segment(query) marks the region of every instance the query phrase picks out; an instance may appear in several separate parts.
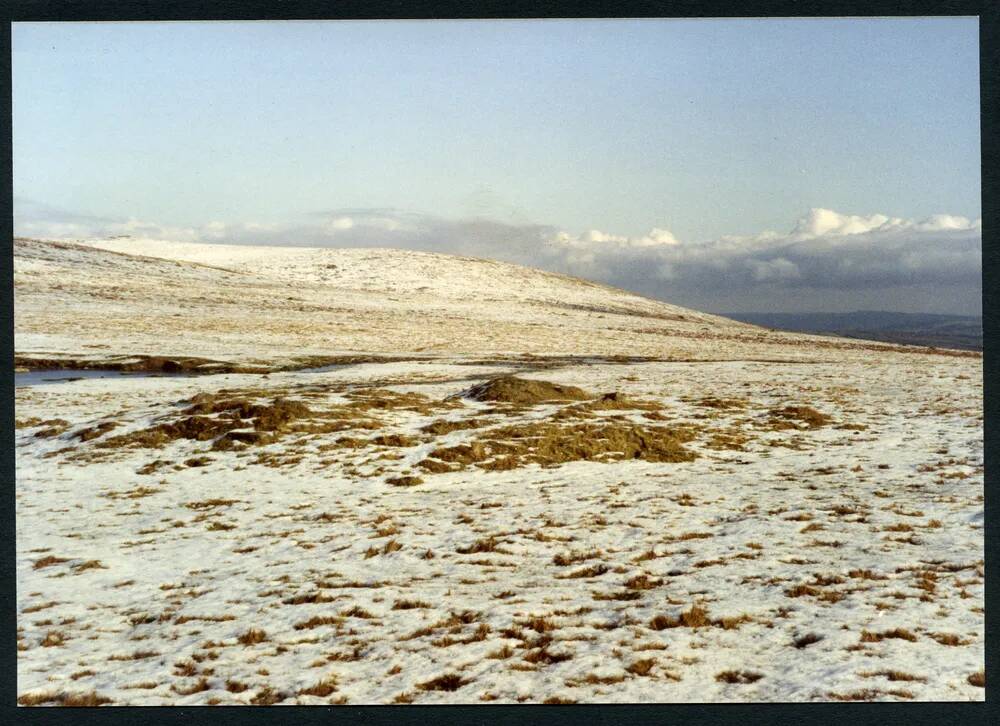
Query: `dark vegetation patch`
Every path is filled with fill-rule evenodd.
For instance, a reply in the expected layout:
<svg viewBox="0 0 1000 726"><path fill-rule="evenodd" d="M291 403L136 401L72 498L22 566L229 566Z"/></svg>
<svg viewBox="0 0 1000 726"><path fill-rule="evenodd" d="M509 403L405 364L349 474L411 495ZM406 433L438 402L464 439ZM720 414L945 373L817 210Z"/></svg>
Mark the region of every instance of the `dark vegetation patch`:
<svg viewBox="0 0 1000 726"><path fill-rule="evenodd" d="M642 460L654 462L682 462L694 460L698 455L682 446L695 437L691 428L651 426L622 421L604 423L579 423L565 426L548 422L530 422L489 430L471 442L435 449L418 465L430 472L455 471L470 465L486 470L508 470L536 463L546 467L573 461L603 461Z"/></svg>
<svg viewBox="0 0 1000 726"><path fill-rule="evenodd" d="M695 406L719 410L738 410L746 408L749 402L744 399L732 398L725 398L713 396L707 396L693 401L692 402Z"/></svg>
<svg viewBox="0 0 1000 726"><path fill-rule="evenodd" d="M62 434L69 428L70 423L63 419L56 418L44 421L40 421L36 425L42 427L33 435L37 438L51 438Z"/></svg>
<svg viewBox="0 0 1000 726"><path fill-rule="evenodd" d="M577 387L557 384L548 382L523 379L512 376L503 376L475 386L460 394L477 401L484 401L528 405L549 402L574 401L591 399L592 395Z"/></svg>
<svg viewBox="0 0 1000 726"><path fill-rule="evenodd" d="M258 444L269 443L275 439L277 434L288 430L293 422L310 414L310 409L301 402L280 398L266 404L252 403L244 398L227 398L214 394L200 394L191 399L192 405L182 411L183 417L174 421L157 424L149 428L108 438L97 445L102 448L157 448L179 439L202 441L217 439L227 434L233 434L220 440L214 448L221 449L231 448L233 441ZM233 432L234 429L251 428L253 432Z"/></svg>
<svg viewBox="0 0 1000 726"><path fill-rule="evenodd" d="M417 688L426 691L445 691L452 692L471 682L462 678L457 674L444 674L428 681L417 684Z"/></svg>
<svg viewBox="0 0 1000 726"><path fill-rule="evenodd" d="M860 637L860 642L880 642L886 639L900 639L915 643L918 637L908 630L901 628L895 628L879 632L875 632L863 630Z"/></svg>
<svg viewBox="0 0 1000 726"><path fill-rule="evenodd" d="M793 642L794 647L798 649L802 649L820 641L823 640L823 636L813 633L809 633L795 638Z"/></svg>
<svg viewBox="0 0 1000 726"><path fill-rule="evenodd" d="M424 482L420 476L404 475L386 478L386 483L394 486L405 487L418 485Z"/></svg>
<svg viewBox="0 0 1000 726"><path fill-rule="evenodd" d="M42 358L15 354L15 367L33 370L100 370L126 372L205 374L232 373L266 373L269 369L258 366L249 366L197 357L170 357L141 355L123 356L106 359L53 358Z"/></svg>
<svg viewBox="0 0 1000 726"><path fill-rule="evenodd" d="M803 405L791 405L778 409L773 409L769 414L769 427L775 430L790 429L816 429L830 424L832 420L828 415L824 414L809 406Z"/></svg>
<svg viewBox="0 0 1000 726"><path fill-rule="evenodd" d="M715 677L715 681L732 684L751 684L763 678L762 674L748 671L736 670L729 670L718 673Z"/></svg>
<svg viewBox="0 0 1000 726"><path fill-rule="evenodd" d="M88 693L68 693L64 692L52 693L30 693L19 696L17 700L18 705L25 706L35 706L47 704L70 707L94 707L112 703L112 699L100 695L92 691Z"/></svg>
<svg viewBox="0 0 1000 726"><path fill-rule="evenodd" d="M78 430L72 434L72 438L76 438L84 442L100 437L114 429L119 425L113 421L104 421L94 426Z"/></svg>
<svg viewBox="0 0 1000 726"><path fill-rule="evenodd" d="M36 570L69 561L67 559L49 555L42 558L34 562L33 567Z"/></svg>
<svg viewBox="0 0 1000 726"><path fill-rule="evenodd" d="M438 419L420 428L421 432L437 435L444 435L459 430L464 430L477 428L481 428L489 423L488 419L476 418L471 418L467 419L456 420Z"/></svg>

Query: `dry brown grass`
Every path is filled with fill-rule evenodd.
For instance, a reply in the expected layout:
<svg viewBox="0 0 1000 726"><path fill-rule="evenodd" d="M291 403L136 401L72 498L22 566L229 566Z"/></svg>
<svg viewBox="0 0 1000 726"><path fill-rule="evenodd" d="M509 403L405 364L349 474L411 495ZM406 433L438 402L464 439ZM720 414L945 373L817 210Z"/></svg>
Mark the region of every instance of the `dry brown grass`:
<svg viewBox="0 0 1000 726"><path fill-rule="evenodd" d="M824 636L813 633L809 633L795 638L793 642L794 647L798 649L802 649L812 644L819 642L824 639Z"/></svg>
<svg viewBox="0 0 1000 726"><path fill-rule="evenodd" d="M863 629L859 639L861 643L880 642L886 639L900 639L912 642L917 641L917 636L908 630L901 628L896 628L878 632L874 632Z"/></svg>
<svg viewBox="0 0 1000 726"><path fill-rule="evenodd" d="M950 646L960 646L969 644L971 641L966 640L957 634L949 633L929 633L929 637L930 637L941 645Z"/></svg>
<svg viewBox="0 0 1000 726"><path fill-rule="evenodd" d="M355 605L341 613L341 617L353 617L363 619L371 619L375 617L374 615L359 606Z"/></svg>
<svg viewBox="0 0 1000 726"><path fill-rule="evenodd" d="M264 642L268 639L267 633L263 629L251 628L238 636L237 641L244 646L248 646L258 644Z"/></svg>
<svg viewBox="0 0 1000 726"><path fill-rule="evenodd" d="M752 684L763 678L762 674L749 671L727 670L719 673L715 676L715 680L721 682L731 684Z"/></svg>
<svg viewBox="0 0 1000 726"><path fill-rule="evenodd" d="M108 657L108 661L131 661L142 660L162 655L157 651L138 650L130 654L114 654Z"/></svg>
<svg viewBox="0 0 1000 726"><path fill-rule="evenodd" d="M415 486L423 483L423 479L419 476L407 475L399 475L401 476L390 477L386 479L386 483L393 486L404 487Z"/></svg>
<svg viewBox="0 0 1000 726"><path fill-rule="evenodd" d="M100 695L92 691L87 693L68 693L64 692L52 693L30 693L21 695L16 699L19 706L36 706L50 703L61 706L70 707L94 707L112 703L112 699Z"/></svg>
<svg viewBox="0 0 1000 726"><path fill-rule="evenodd" d="M36 570L62 563L69 561L68 559L49 555L42 558L34 562L33 569Z"/></svg>
<svg viewBox="0 0 1000 726"><path fill-rule="evenodd" d="M877 689L862 689L844 694L829 692L826 696L832 700L841 701L872 701L884 695L891 695L905 699L913 699L913 693L903 689L897 689L885 691Z"/></svg>
<svg viewBox="0 0 1000 726"><path fill-rule="evenodd" d="M542 381L522 379L511 376L503 376L472 387L463 394L473 400L526 405L533 405L538 403L586 400L593 397L581 388Z"/></svg>
<svg viewBox="0 0 1000 726"><path fill-rule="evenodd" d="M400 610L423 609L433 607L428 603L417 600L407 600L396 600L391 608L394 610Z"/></svg>
<svg viewBox="0 0 1000 726"><path fill-rule="evenodd" d="M39 644L43 647L59 647L65 644L67 637L62 631L48 631Z"/></svg>
<svg viewBox="0 0 1000 726"><path fill-rule="evenodd" d="M319 697L327 697L336 691L338 683L336 676L330 675L309 687L302 689L297 693L300 695L307 695Z"/></svg>
<svg viewBox="0 0 1000 726"><path fill-rule="evenodd" d="M654 427L623 421L562 425L543 421L523 423L489 430L471 442L435 449L418 465L431 472L453 471L472 465L485 470L508 470L532 464L551 466L573 461L618 461L636 459L655 462L685 462L697 458L697 454L685 448L682 444L693 439L694 433L686 427Z"/></svg>
<svg viewBox="0 0 1000 726"><path fill-rule="evenodd" d="M662 630L670 628L683 627L695 628L706 627L712 624L708 616L708 610L699 604L694 604L688 610L681 612L677 617L671 617L663 615L657 615L649 622L649 627L654 630Z"/></svg>
<svg viewBox="0 0 1000 726"><path fill-rule="evenodd" d="M494 553L511 554L499 547L500 542L492 535L486 538L480 539L468 546L458 548L456 551L461 554Z"/></svg>
<svg viewBox="0 0 1000 726"><path fill-rule="evenodd" d="M981 688L985 688L986 683L985 676L985 669L980 669L979 671L969 675L967 678L967 682L971 685Z"/></svg>
<svg viewBox="0 0 1000 726"><path fill-rule="evenodd" d="M245 691L250 687L247 684L231 678L226 680L225 684L225 688L228 692L235 693L241 693Z"/></svg>
<svg viewBox="0 0 1000 726"><path fill-rule="evenodd" d="M803 405L791 405L778 409L771 410L769 424L772 429L793 428L815 429L829 424L832 420L828 415L824 414L809 406Z"/></svg>
<svg viewBox="0 0 1000 726"><path fill-rule="evenodd" d="M869 679L871 677L883 677L890 681L896 682L900 681L907 682L924 682L928 681L925 677L913 675L899 670L891 669L885 669L880 671L870 672L863 672L858 674Z"/></svg>
<svg viewBox="0 0 1000 726"><path fill-rule="evenodd" d="M25 614L29 614L54 607L60 604L58 601L48 601L36 605L24 607L21 612Z"/></svg>
<svg viewBox="0 0 1000 726"><path fill-rule="evenodd" d="M453 692L472 681L463 679L460 675L452 673L442 675L430 680L417 684L417 688L424 691L442 691Z"/></svg>
<svg viewBox="0 0 1000 726"><path fill-rule="evenodd" d="M175 684L171 686L171 690L180 695L184 696L191 695L209 690L211 687L208 679L202 676L192 685L185 687Z"/></svg>
<svg viewBox="0 0 1000 726"><path fill-rule="evenodd" d="M573 551L565 553L560 553L555 555L552 560L554 564L561 567L592 559L595 559L603 556L603 552L599 550L593 550L588 552Z"/></svg>
<svg viewBox="0 0 1000 726"><path fill-rule="evenodd" d="M263 686L250 700L251 705L264 706L269 706L282 701L288 698L288 694L275 690L270 686Z"/></svg>
<svg viewBox="0 0 1000 726"><path fill-rule="evenodd" d="M609 566L602 563L582 568L566 574L557 576L557 579L573 579L597 577L606 573L610 570Z"/></svg>
<svg viewBox="0 0 1000 726"><path fill-rule="evenodd" d="M624 586L630 590L649 590L663 585L664 581L660 578L652 578L643 573L632 577L625 581Z"/></svg>
<svg viewBox="0 0 1000 726"><path fill-rule="evenodd" d="M639 676L648 676L657 662L655 659L642 659L634 662L626 667L626 671L631 674Z"/></svg>
<svg viewBox="0 0 1000 726"><path fill-rule="evenodd" d="M624 674L618 674L606 676L600 676L594 673L590 673L581 678L569 679L564 683L569 687L577 687L581 685L612 685L623 682L626 677Z"/></svg>

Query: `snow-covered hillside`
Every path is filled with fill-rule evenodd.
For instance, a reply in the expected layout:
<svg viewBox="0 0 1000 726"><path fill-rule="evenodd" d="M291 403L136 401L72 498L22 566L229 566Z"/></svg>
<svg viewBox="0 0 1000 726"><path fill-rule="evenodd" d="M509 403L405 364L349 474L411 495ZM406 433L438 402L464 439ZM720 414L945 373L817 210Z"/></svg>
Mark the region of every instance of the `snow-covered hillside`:
<svg viewBox="0 0 1000 726"><path fill-rule="evenodd" d="M44 372L21 374L16 389L18 698L22 705L133 705L900 700L982 700L984 694L983 426L980 356L767 331L558 275L487 261L391 250L322 250L96 241L80 244L15 241L15 344L20 366L76 368L189 357L224 374L46 380Z"/></svg>
<svg viewBox="0 0 1000 726"><path fill-rule="evenodd" d="M266 365L288 365L305 357L354 352L435 355L616 355L675 360L776 359L825 360L832 349L861 359L873 351L889 351L889 345L773 332L577 279L493 261L400 250L277 248L97 239L85 245L15 239L15 344L17 353L97 358L113 355L187 355Z"/></svg>

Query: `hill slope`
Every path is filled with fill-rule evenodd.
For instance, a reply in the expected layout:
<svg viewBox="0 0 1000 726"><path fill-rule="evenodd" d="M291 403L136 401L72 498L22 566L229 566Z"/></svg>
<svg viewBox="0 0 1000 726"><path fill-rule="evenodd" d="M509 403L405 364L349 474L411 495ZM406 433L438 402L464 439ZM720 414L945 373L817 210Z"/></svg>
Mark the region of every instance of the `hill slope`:
<svg viewBox="0 0 1000 726"><path fill-rule="evenodd" d="M15 244L16 351L23 355L107 356L116 355L184 355L266 365L286 365L312 357L355 352L432 355L620 355L679 360L720 360L749 358L822 359L834 350L857 356L873 349L889 351L889 346L770 331L717 316L697 312L580 279L494 261L410 251L378 249L325 249L140 242L136 240L95 240L84 244L18 239Z"/></svg>

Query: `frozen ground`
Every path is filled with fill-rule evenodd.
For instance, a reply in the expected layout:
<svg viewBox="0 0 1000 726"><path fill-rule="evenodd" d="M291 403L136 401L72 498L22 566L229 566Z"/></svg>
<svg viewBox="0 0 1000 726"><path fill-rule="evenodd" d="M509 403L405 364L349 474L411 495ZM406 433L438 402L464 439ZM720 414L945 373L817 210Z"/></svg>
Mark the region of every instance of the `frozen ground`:
<svg viewBox="0 0 1000 726"><path fill-rule="evenodd" d="M378 338L380 352L412 353L419 330L391 347L414 306L453 350L422 360L354 365L332 371L160 378L108 377L17 388L18 691L22 704L249 704L831 700L981 700L984 656L981 359L853 344L820 348L803 336L781 336L619 293L583 292L571 280L556 298L526 272L524 284L503 291L507 315L480 304L476 316L494 315L491 334L521 329L521 344L495 349L461 331L473 302L429 293L425 304L403 291L397 307L375 290L325 297L343 316L275 308L273 320L244 309L243 338L222 336L220 319L234 325L237 287L217 287L216 269L24 242L16 266L17 353L29 356L192 355L275 364L295 359L299 349L278 339L278 328L301 319L309 353L366 350L365 335ZM516 404L474 400L467 395L475 384L507 373L585 389L581 400ZM353 333L326 345L305 320L364 320L364 304L378 311L389 332ZM252 283L316 302L324 295L283 266ZM552 359L543 354L644 355L658 360ZM178 321L157 338L146 313ZM571 293L596 297L560 309ZM661 329L631 336L610 329ZM547 297L537 305L525 300L533 290Z"/></svg>

